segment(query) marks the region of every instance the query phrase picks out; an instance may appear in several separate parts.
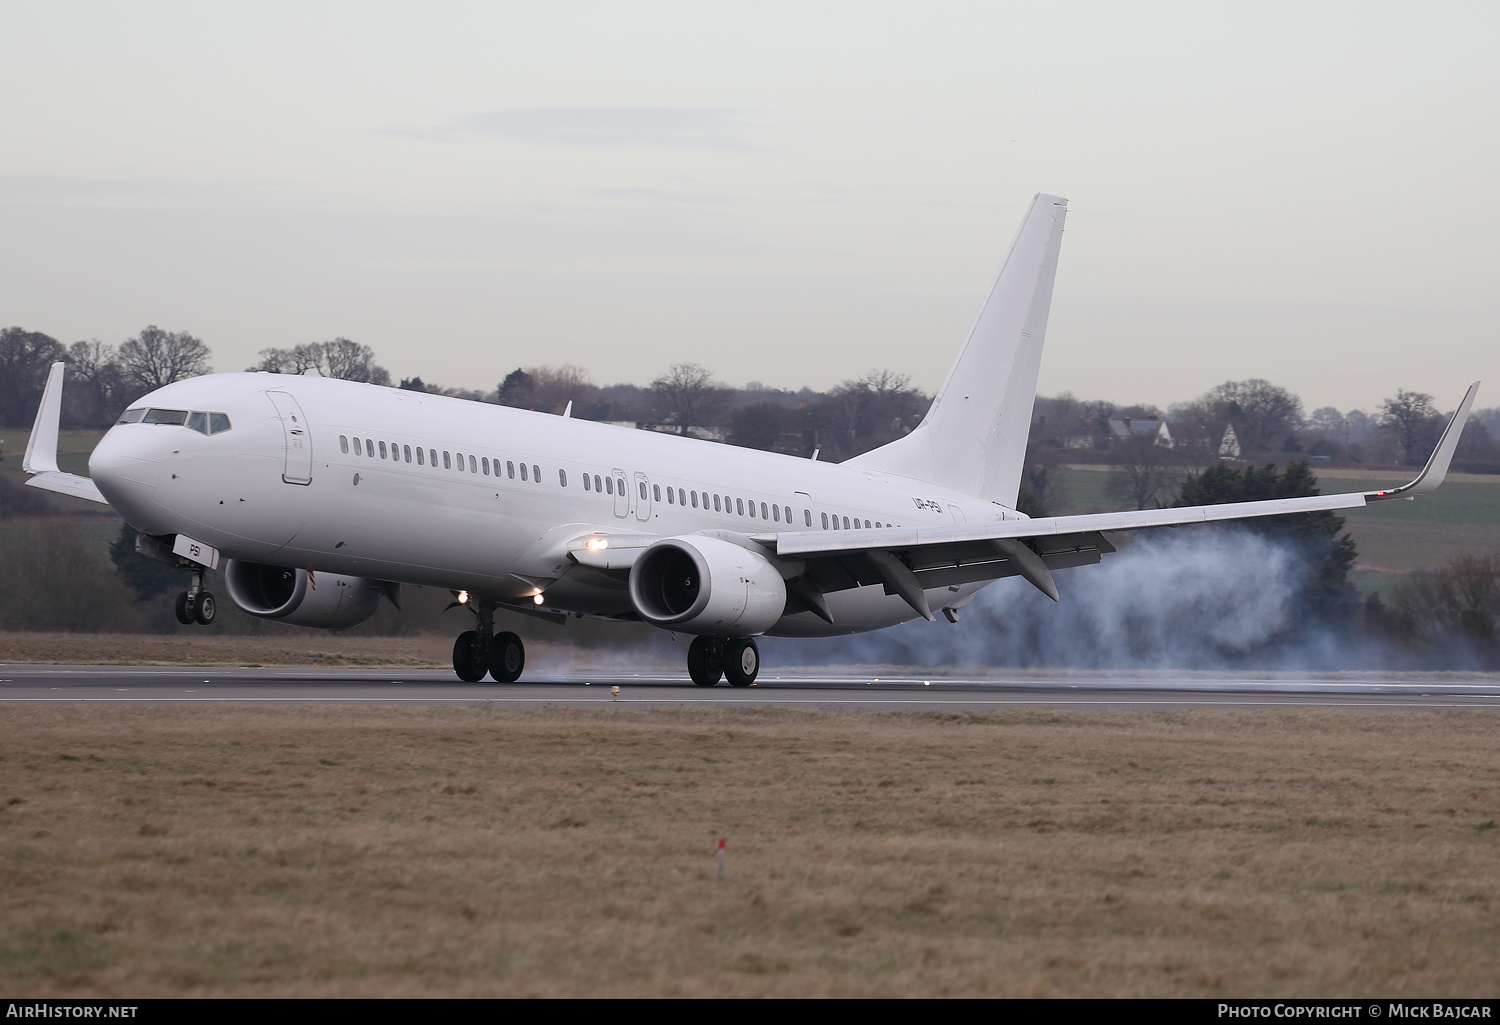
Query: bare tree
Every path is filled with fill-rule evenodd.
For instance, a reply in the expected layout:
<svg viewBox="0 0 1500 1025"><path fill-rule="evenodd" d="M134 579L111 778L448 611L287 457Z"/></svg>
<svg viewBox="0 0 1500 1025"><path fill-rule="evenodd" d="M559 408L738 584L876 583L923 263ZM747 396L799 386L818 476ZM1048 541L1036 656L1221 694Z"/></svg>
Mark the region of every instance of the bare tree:
<svg viewBox="0 0 1500 1025"><path fill-rule="evenodd" d="M246 372L263 372L293 374L301 375L317 369L323 375L324 359L322 343L308 343L289 348L266 348L259 352L260 361Z"/></svg>
<svg viewBox="0 0 1500 1025"><path fill-rule="evenodd" d="M100 428L110 426L125 403L127 388L114 346L95 339L75 342L68 347L67 362L69 367L70 387L63 392L64 418L81 426Z"/></svg>
<svg viewBox="0 0 1500 1025"><path fill-rule="evenodd" d="M1422 462L1430 452L1436 440L1441 424L1441 417L1433 405L1431 395L1398 389L1397 396L1381 401L1381 426L1394 437L1402 450L1406 463L1410 465Z"/></svg>
<svg viewBox="0 0 1500 1025"><path fill-rule="evenodd" d="M1106 483L1106 491L1112 497L1131 502L1135 509L1144 509L1157 498L1170 501L1170 493L1180 481L1181 473L1172 451L1159 444L1157 434L1133 434L1121 440L1113 449L1116 466Z"/></svg>
<svg viewBox="0 0 1500 1025"><path fill-rule="evenodd" d="M665 419L671 416L680 427L714 425L730 400L730 391L716 383L711 372L696 363L679 363L673 365L667 373L653 380L649 387L657 406L658 413Z"/></svg>
<svg viewBox="0 0 1500 1025"><path fill-rule="evenodd" d="M168 332L152 325L142 330L139 335L123 343L119 350L119 360L124 373L142 390L153 390L182 379L210 373L209 359L211 352L201 340L185 332Z"/></svg>
<svg viewBox="0 0 1500 1025"><path fill-rule="evenodd" d="M61 344L46 334L27 331L18 326L0 330L0 425L11 427L30 426L40 402L42 386L49 372L50 364L65 359L65 352Z"/></svg>
<svg viewBox="0 0 1500 1025"><path fill-rule="evenodd" d="M320 374L332 378L388 386L392 382L388 371L376 363L373 349L367 345L363 345L339 336L331 341L322 343L322 364L318 367Z"/></svg>
<svg viewBox="0 0 1500 1025"><path fill-rule="evenodd" d="M1271 452L1291 434L1301 427L1303 410L1301 399L1289 391L1262 379L1250 379L1243 381L1231 381L1217 386L1199 400L1212 418L1233 423L1243 450L1248 453Z"/></svg>
<svg viewBox="0 0 1500 1025"><path fill-rule="evenodd" d="M340 337L331 341L300 344L290 348L269 348L261 350L259 363L249 368L249 372L266 372L303 375L315 371L319 376L387 386L391 384L390 373L376 363L373 348Z"/></svg>

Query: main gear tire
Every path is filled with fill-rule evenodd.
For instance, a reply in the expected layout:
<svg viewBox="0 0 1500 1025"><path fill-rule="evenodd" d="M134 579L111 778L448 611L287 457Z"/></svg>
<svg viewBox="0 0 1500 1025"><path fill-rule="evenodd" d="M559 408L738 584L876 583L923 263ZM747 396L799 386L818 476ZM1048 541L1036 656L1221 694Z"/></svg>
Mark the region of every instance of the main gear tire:
<svg viewBox="0 0 1500 1025"><path fill-rule="evenodd" d="M687 662L690 678L698 687L711 687L717 684L724 674L722 650L712 637L698 636L691 642L688 653Z"/></svg>
<svg viewBox="0 0 1500 1025"><path fill-rule="evenodd" d="M724 673L730 684L736 687L749 687L754 683L759 671L760 665L758 646L753 638L733 639L726 643L724 651Z"/></svg>
<svg viewBox="0 0 1500 1025"><path fill-rule="evenodd" d="M453 647L453 668L460 680L469 683L478 683L483 679L487 671L486 654L479 642L477 631L467 631L459 635Z"/></svg>
<svg viewBox="0 0 1500 1025"><path fill-rule="evenodd" d="M513 683L519 679L523 671L525 663L525 655L523 643L515 633L503 632L494 635L489 643L488 658L488 670L491 677L498 683Z"/></svg>

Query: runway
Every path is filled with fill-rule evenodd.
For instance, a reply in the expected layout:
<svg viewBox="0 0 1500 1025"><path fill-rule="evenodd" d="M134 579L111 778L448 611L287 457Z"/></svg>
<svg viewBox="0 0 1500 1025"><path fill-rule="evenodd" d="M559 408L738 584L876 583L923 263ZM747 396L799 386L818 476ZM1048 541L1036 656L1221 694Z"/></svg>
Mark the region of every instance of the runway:
<svg viewBox="0 0 1500 1025"><path fill-rule="evenodd" d="M1500 675L1475 673L1339 675L1335 678L1288 673L1200 674L1171 673L1115 679L1033 671L977 677L899 675L871 676L802 671L795 675L765 672L751 688L698 688L676 673L543 674L516 684L463 684L446 670L0 665L0 702L93 703L184 703L355 704L557 708L603 705L643 707L707 707L720 705L802 708L864 708L906 711L995 711L1020 708L1079 709L1309 708L1500 709Z"/></svg>

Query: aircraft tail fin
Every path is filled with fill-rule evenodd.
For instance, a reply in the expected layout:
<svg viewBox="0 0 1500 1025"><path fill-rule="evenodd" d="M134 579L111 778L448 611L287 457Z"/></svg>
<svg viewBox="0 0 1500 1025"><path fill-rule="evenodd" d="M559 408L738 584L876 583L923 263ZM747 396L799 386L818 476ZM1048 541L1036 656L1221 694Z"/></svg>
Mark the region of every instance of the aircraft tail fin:
<svg viewBox="0 0 1500 1025"><path fill-rule="evenodd" d="M1066 199L1041 193L1035 196L986 299L925 418L908 436L849 460L845 464L931 483L1013 508L1017 500L1066 210Z"/></svg>

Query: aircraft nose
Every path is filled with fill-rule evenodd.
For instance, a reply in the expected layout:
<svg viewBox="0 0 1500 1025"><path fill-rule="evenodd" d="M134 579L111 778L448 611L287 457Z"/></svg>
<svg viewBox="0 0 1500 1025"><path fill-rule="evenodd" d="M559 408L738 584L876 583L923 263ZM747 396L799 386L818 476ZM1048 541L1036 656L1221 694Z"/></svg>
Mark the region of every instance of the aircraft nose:
<svg viewBox="0 0 1500 1025"><path fill-rule="evenodd" d="M156 488L161 473L161 448L157 430L148 425L117 425L109 430L96 446L89 460L90 476L109 503L131 523L139 527L150 519L148 512L154 501Z"/></svg>

